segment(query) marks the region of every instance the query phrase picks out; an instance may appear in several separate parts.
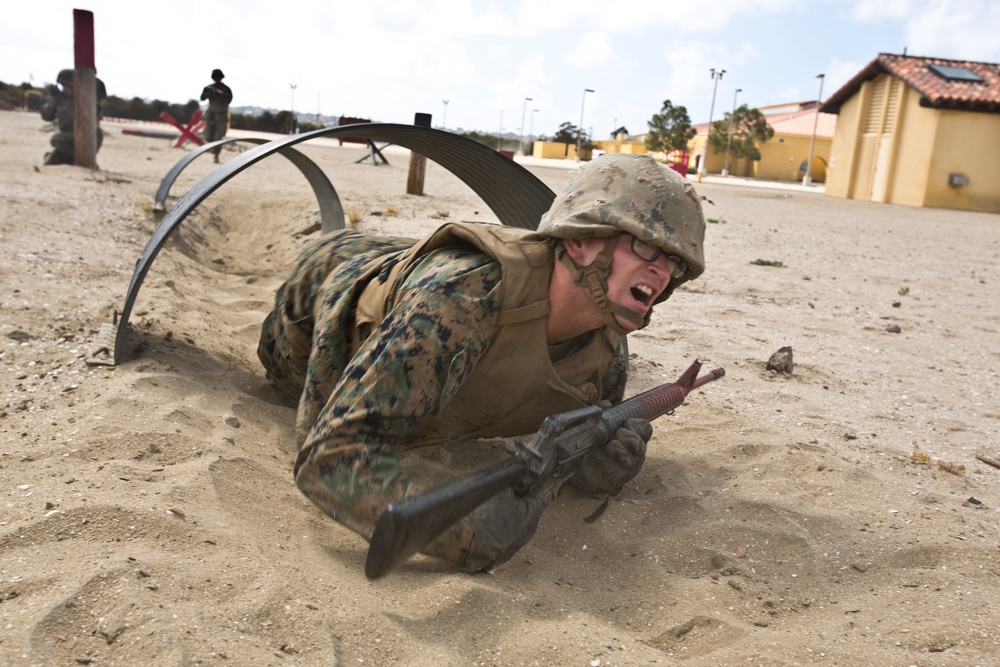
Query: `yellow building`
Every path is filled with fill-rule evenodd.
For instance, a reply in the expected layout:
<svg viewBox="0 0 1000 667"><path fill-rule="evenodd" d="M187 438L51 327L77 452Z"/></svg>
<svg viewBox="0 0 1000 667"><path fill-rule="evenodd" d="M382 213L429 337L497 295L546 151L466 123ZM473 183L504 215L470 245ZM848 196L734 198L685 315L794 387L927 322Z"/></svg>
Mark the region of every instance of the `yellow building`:
<svg viewBox="0 0 1000 667"><path fill-rule="evenodd" d="M735 160L730 156L728 171L731 175L772 180L800 181L805 175L815 128L815 142L812 147L813 159L811 178L813 182L824 182L837 118L834 114L818 112L818 101L808 101L758 108L774 132L772 139L757 145L762 158L757 161L746 159ZM694 126L698 133L689 144L692 168L697 169L704 153L708 135L709 123ZM726 152L716 153L710 150L704 168L705 173L722 173L726 165Z"/></svg>
<svg viewBox="0 0 1000 667"><path fill-rule="evenodd" d="M1000 212L1000 65L881 53L822 105L822 110L839 116L831 150L830 164L825 193L832 196L908 205Z"/></svg>
<svg viewBox="0 0 1000 667"><path fill-rule="evenodd" d="M537 158L554 159L561 159L576 160L576 145L571 143L544 141L537 140L533 142L532 151L532 156ZM583 147L580 154L582 160L589 160L591 151Z"/></svg>
<svg viewBox="0 0 1000 667"><path fill-rule="evenodd" d="M596 140L592 142L596 149L600 150L606 153L643 154L648 152L643 141L627 138L617 138L608 140Z"/></svg>

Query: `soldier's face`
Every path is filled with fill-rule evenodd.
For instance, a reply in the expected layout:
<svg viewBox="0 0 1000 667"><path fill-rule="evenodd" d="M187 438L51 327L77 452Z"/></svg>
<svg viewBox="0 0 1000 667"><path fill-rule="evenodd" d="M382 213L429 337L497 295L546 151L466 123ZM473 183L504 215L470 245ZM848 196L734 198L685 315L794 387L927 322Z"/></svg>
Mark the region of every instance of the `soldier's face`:
<svg viewBox="0 0 1000 667"><path fill-rule="evenodd" d="M671 265L662 254L652 261L648 261L635 254L631 247L632 236L624 233L618 236L612 256L611 271L607 280L608 286L607 293L610 300L636 313L640 318L644 318L662 292L668 287L671 277ZM626 329L633 330L638 328L635 324L616 316L616 320Z"/></svg>
<svg viewBox="0 0 1000 667"><path fill-rule="evenodd" d="M667 257L661 254L652 261L647 261L632 251L632 235L624 233L618 235L612 253L611 269L607 279L607 296L611 301L636 313L640 320L644 318L657 299L670 284L672 266ZM593 261L604 246L605 238L579 239L584 248L584 264ZM618 324L629 331L637 330L637 325L616 315Z"/></svg>

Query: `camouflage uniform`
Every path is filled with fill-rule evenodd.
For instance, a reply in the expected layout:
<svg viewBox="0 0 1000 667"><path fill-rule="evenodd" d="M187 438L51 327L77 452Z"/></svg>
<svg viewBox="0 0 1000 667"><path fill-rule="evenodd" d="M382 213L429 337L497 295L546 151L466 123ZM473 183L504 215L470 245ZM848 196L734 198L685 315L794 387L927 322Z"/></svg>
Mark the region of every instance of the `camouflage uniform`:
<svg viewBox="0 0 1000 667"><path fill-rule="evenodd" d="M232 90L220 80L225 77L221 71L217 69L212 72L213 83L204 87L200 99L203 101L208 99L208 108L203 117L205 122L204 135L207 142L214 142L225 138L229 122L229 106L232 101ZM222 147L217 147L211 150L217 161Z"/></svg>
<svg viewBox="0 0 1000 667"><path fill-rule="evenodd" d="M40 111L42 119L48 121L55 121L58 131L51 137L50 142L54 150L45 154L44 165L75 164L74 112L74 100L72 95L64 93L56 86L50 86L48 99ZM74 79L73 70L61 70L56 81L63 86L69 86L71 92ZM100 102L106 98L106 87L100 79L96 79L96 99L98 107L97 118L100 119ZM103 133L98 122L96 147L98 151L103 143Z"/></svg>
<svg viewBox="0 0 1000 667"><path fill-rule="evenodd" d="M420 491L400 454L410 448L446 437L516 435L537 429L545 415L561 410L539 405L524 429L497 433L486 420L463 412L464 424L440 423L459 387L477 380L472 376L495 338L499 326L501 267L494 258L470 246L442 247L425 255L400 279L392 308L363 342L350 340L356 328L358 292L365 286L362 275L389 255L411 247L413 240L366 237L350 229L327 236L303 253L292 276L278 291L275 307L264 323L258 354L273 385L300 397L296 428L298 451L295 480L302 491L332 517L369 539L379 516L389 503ZM426 550L460 564L483 563L470 558L469 544L476 531L469 519L458 524ZM568 401L563 410L605 399L621 400L626 376L620 359L601 368L594 394ZM597 333L548 349L549 360L570 365ZM529 236L529 232L504 228L506 234ZM497 555L479 555L488 563ZM551 246L546 240L545 250L551 260ZM383 269L373 282L387 275Z"/></svg>
<svg viewBox="0 0 1000 667"><path fill-rule="evenodd" d="M541 222L538 233L498 226L451 222L421 241L366 237L353 230L340 231L321 240L301 255L292 277L278 290L275 307L264 322L258 353L271 382L298 397L296 481L301 491L333 518L370 540L377 519L391 502L419 493L414 457L400 457L406 450L439 437L456 439L521 435L536 430L546 415L602 400L621 401L626 377L611 312L604 314L606 325L557 346L547 346L545 331L549 286L556 261L564 262L577 284L587 289L599 308L609 309L606 296L611 246L607 243L592 265L576 266L556 238L613 237L624 231L648 241L687 267L675 281L695 279L705 268L701 244L705 230L699 200L687 182L646 156L606 156L576 173ZM423 550L476 571L504 561L531 538L540 515L559 487L541 482L523 497L507 490L488 501L436 539ZM581 490L614 493L639 472L651 428L647 421L618 431L607 448L630 441L628 463L611 461L604 449L595 449L582 459L571 481L586 478Z"/></svg>

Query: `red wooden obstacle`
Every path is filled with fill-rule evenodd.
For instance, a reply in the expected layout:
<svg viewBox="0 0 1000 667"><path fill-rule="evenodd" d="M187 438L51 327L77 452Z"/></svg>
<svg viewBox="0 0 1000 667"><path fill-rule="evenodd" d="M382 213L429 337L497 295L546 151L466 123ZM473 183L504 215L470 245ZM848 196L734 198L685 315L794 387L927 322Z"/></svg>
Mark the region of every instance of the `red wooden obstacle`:
<svg viewBox="0 0 1000 667"><path fill-rule="evenodd" d="M178 148L188 141L191 141L199 146L204 145L205 141L195 134L204 127L205 123L201 118L203 114L202 109L197 109L194 113L186 126L182 124L166 111L161 112L160 118L180 130L181 135L174 144L173 147Z"/></svg>

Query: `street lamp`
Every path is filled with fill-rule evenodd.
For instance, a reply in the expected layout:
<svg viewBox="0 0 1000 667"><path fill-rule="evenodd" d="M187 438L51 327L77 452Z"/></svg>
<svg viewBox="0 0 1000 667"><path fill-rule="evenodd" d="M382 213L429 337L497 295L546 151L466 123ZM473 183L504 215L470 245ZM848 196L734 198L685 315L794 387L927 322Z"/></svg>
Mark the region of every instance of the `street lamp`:
<svg viewBox="0 0 1000 667"><path fill-rule="evenodd" d="M523 156L523 141L524 137L523 128L524 118L525 120L526 105L528 101L533 101L533 99L525 97L522 108L522 116L521 123L519 131L519 145L518 152Z"/></svg>
<svg viewBox="0 0 1000 667"><path fill-rule="evenodd" d="M581 106L581 114L580 125L578 129L578 135L576 155L575 158L576 162L580 162L580 155L582 144L583 121L584 117L584 110L586 94L596 92L592 89L585 89L583 92L583 96Z"/></svg>
<svg viewBox="0 0 1000 667"><path fill-rule="evenodd" d="M733 122L735 117L736 103L737 96L741 91L743 89L736 89L734 95L733 111L730 120L728 132L727 149L725 165L721 176L729 176L730 153Z"/></svg>
<svg viewBox="0 0 1000 667"><path fill-rule="evenodd" d="M445 99L443 102L442 130L446 130L446 120L447 106L450 100Z"/></svg>
<svg viewBox="0 0 1000 667"><path fill-rule="evenodd" d="M291 94L291 108L290 129L289 134L294 134L295 132L296 124L294 108L294 94L297 84L290 84Z"/></svg>
<svg viewBox="0 0 1000 667"><path fill-rule="evenodd" d="M501 146L503 126L503 110L501 110L500 115L500 124L498 132L498 138L497 151L501 151Z"/></svg>
<svg viewBox="0 0 1000 667"><path fill-rule="evenodd" d="M540 110L534 108L532 111L532 115L530 119L529 128L529 143L530 141L533 149L533 122L534 114Z"/></svg>
<svg viewBox="0 0 1000 667"><path fill-rule="evenodd" d="M813 128L810 146L809 157L807 162L806 173L803 179L803 185L808 187L811 183L811 172L818 121L819 110L822 100L822 92L825 73L816 74L816 78L820 79L819 96L817 102Z"/></svg>
<svg viewBox="0 0 1000 667"><path fill-rule="evenodd" d="M712 126L712 122L714 111L714 105L716 94L718 81L721 80L725 72L724 69L717 70L711 67L710 72L714 82L712 102L710 108L710 114L705 146L704 147L702 158L699 162L699 166L697 174L697 180L700 184L702 180L708 155Z"/></svg>

